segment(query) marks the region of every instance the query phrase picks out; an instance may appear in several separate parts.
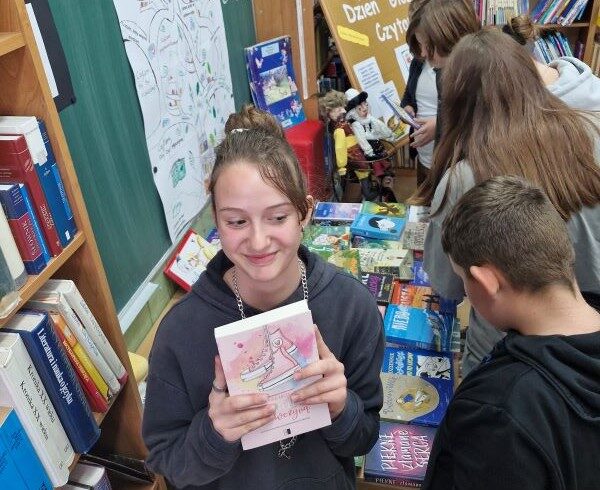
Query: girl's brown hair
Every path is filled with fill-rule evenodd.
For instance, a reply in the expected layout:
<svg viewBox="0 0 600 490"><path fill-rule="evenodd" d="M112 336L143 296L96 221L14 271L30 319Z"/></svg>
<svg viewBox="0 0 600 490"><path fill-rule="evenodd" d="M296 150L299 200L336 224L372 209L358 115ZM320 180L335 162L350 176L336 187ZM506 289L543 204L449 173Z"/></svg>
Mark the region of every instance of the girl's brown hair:
<svg viewBox="0 0 600 490"><path fill-rule="evenodd" d="M307 197L306 185L294 151L285 139L282 128L273 116L250 105L246 105L237 113L230 115L225 126L226 137L217 147L214 167L210 177L208 189L212 197L212 207L215 212L215 200L214 193L216 184L221 173L227 166L243 163L248 163L256 165L262 178L288 198L297 210L302 221L306 216L310 207Z"/></svg>
<svg viewBox="0 0 600 490"><path fill-rule="evenodd" d="M600 203L600 168L594 157L595 144L599 135L593 114L573 110L546 89L527 50L509 37L494 29L487 29L464 37L455 47L442 74L442 136L434 155L431 172L411 201L416 204L430 204L436 189L446 171L453 169L464 158L472 169L476 183L498 175L517 175L539 186L545 193L564 219L585 206L593 206ZM448 188L439 208L445 204Z"/></svg>
<svg viewBox="0 0 600 490"><path fill-rule="evenodd" d="M457 43L464 35L478 31L480 26L471 0L431 0L422 7L421 17L419 27L427 44L426 48L430 57L433 57L435 52L442 57L447 57Z"/></svg>
<svg viewBox="0 0 600 490"><path fill-rule="evenodd" d="M521 45L526 45L547 34L556 30L554 29L535 24L528 14L522 14L512 18L502 27L502 31L510 36Z"/></svg>
<svg viewBox="0 0 600 490"><path fill-rule="evenodd" d="M412 55L417 58L421 58L421 47L416 37L416 32L420 24L421 16L424 7L429 0L412 0L409 5L408 12L409 21L410 21L405 35L407 44Z"/></svg>

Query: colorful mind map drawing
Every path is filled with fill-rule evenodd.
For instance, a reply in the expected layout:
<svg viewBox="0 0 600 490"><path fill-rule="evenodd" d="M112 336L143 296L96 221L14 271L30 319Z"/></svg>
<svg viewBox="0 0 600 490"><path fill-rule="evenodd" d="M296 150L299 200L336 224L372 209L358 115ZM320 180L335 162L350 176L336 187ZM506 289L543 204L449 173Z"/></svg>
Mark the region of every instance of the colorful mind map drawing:
<svg viewBox="0 0 600 490"><path fill-rule="evenodd" d="M225 122L230 113L235 111L221 3L219 0L114 0L125 47L134 77L145 126L145 132L154 181L161 198L171 240L175 242L185 230L189 222L201 209L207 199L206 186L214 161L214 148L221 139Z"/></svg>

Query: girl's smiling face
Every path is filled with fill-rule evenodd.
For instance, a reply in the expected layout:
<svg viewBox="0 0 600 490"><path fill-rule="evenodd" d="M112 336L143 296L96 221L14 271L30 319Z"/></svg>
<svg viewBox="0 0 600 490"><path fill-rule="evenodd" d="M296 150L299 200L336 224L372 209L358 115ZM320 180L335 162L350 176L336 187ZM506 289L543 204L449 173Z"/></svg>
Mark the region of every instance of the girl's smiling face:
<svg viewBox="0 0 600 490"><path fill-rule="evenodd" d="M294 281L298 273L297 253L301 240L301 232L303 224L297 209L287 197L263 179L256 165L249 162L241 161L223 168L215 186L213 198L215 202L215 217L223 251L236 267L239 282L247 287L254 283L262 289L277 289L288 281ZM304 222L310 219L309 212Z"/></svg>

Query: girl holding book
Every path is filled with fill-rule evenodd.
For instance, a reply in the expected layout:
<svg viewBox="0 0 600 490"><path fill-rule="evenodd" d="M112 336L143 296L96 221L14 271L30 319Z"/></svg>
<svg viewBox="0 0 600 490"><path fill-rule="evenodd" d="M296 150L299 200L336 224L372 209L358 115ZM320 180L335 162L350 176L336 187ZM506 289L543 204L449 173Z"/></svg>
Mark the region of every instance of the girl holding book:
<svg viewBox="0 0 600 490"><path fill-rule="evenodd" d="M520 15L512 18L501 30L510 36L517 42L525 47L532 56L534 64L546 88L572 108L584 110L600 111L600 79L593 74L590 67L577 58L565 56L558 58L547 64L541 62L542 58L536 55L537 50L536 41L544 37L547 32L552 32L552 29L534 24L531 18L527 15Z"/></svg>
<svg viewBox="0 0 600 490"><path fill-rule="evenodd" d="M216 150L216 160L209 184L213 211L222 246L187 296L170 311L160 325L151 355L143 428L144 438L149 450L148 464L177 487L235 489L354 489L355 472L353 456L367 453L378 437L382 390L379 374L384 346L382 323L374 298L357 280L319 258L300 245L303 227L309 222L312 207L296 157L271 115L246 107L238 114L231 116L226 126L226 137ZM229 396L213 333L216 327L302 299L306 299L318 329L317 342L320 360L295 373L296 380L320 374L323 378L295 393L295 401L307 404L328 403L332 426L244 452L240 443L241 436L272 421L274 409L264 394Z"/></svg>
<svg viewBox="0 0 600 490"><path fill-rule="evenodd" d="M490 177L502 175L518 175L541 187L566 221L576 252L575 272L578 283L588 302L600 309L600 183L598 114L573 110L547 90L528 52L516 42L496 29L486 29L465 37L457 44L449 58L442 79L443 98L442 103L444 131L434 158L432 170L426 182L412 199L413 204L431 205L431 220L425 242L424 265L432 285L441 295L451 299L462 300L464 296L462 281L453 271L450 262L441 245L441 224L460 197L476 184ZM475 367L502 336L471 309L463 363L463 376Z"/></svg>

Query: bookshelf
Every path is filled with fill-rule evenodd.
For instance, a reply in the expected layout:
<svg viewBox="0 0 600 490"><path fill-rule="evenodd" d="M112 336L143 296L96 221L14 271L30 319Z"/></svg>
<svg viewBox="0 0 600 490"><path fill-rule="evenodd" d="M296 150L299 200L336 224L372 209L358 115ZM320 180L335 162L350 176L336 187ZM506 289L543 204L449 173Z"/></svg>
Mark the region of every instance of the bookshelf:
<svg viewBox="0 0 600 490"><path fill-rule="evenodd" d="M45 121L71 206L79 231L75 238L58 257L54 258L40 275L31 277L20 291L22 297L19 308L51 277L72 279L77 285L91 310L102 327L106 336L129 373L129 380L114 401L106 414L95 414L101 425L101 436L96 448L143 459L147 452L141 436L142 404L132 372L125 343L118 320L117 315L72 161L54 102L50 93L23 1L19 0L0 0L0 115L33 115ZM158 478L155 483L144 486L130 484L132 488L152 489L165 488L163 480ZM8 322L10 316L0 322L0 329ZM130 487L120 482L118 487L125 489Z"/></svg>

